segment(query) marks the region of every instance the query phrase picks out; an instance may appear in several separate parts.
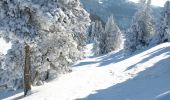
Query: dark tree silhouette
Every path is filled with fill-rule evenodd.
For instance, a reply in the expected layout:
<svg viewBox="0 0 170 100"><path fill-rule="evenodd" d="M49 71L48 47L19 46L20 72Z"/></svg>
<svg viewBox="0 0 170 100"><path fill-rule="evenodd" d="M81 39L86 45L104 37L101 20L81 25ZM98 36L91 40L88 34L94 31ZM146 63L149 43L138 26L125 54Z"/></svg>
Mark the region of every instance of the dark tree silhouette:
<svg viewBox="0 0 170 100"><path fill-rule="evenodd" d="M30 47L31 46L27 45L25 47L25 59L24 72L24 95L25 97L30 89L31 91L31 64L30 60L31 62L30 53Z"/></svg>

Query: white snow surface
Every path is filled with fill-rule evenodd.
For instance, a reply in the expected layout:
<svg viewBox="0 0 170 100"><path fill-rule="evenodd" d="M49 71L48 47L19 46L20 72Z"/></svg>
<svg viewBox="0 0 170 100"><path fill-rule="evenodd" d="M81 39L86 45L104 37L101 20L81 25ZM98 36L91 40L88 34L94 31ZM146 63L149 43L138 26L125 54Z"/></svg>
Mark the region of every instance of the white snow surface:
<svg viewBox="0 0 170 100"><path fill-rule="evenodd" d="M16 100L20 99L27 100L82 100L170 100L170 77L169 79L170 73L170 43L166 43L150 48L145 51L141 53L137 53L133 56L123 58L122 52L113 52L109 54L103 56L97 57L91 57L90 54L90 50L92 46L91 44L87 46L89 48L85 51L90 57L87 58L72 65L74 72L63 75L61 75L58 79L48 82L41 86L34 87L33 86L29 96L23 97L23 91L19 90L14 92L6 92L0 93L0 99L10 100L12 99Z"/></svg>

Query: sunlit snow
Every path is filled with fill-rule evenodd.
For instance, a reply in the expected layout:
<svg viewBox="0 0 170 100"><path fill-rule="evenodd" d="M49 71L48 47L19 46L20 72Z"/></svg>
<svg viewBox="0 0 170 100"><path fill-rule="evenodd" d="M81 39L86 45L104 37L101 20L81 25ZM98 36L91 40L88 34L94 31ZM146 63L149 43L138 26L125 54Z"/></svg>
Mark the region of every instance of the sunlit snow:
<svg viewBox="0 0 170 100"><path fill-rule="evenodd" d="M23 97L23 93L22 90L15 92L9 92L0 94L0 98L8 100L14 99L35 100L39 99L40 100L76 100L74 99L81 100L169 100L170 94L169 92L170 88L169 83L170 85L170 72L169 74L170 69L169 65L170 59L170 43L165 43L149 49L143 52L130 57L121 58L123 55L121 51L119 52L114 52L107 55L102 56L98 57L91 57L84 60L78 62L73 65L73 72L65 75L60 76L59 78L55 80L50 82L46 82L44 86L34 87L31 92L27 97ZM86 54L89 49L89 54L91 51L91 43L86 50Z"/></svg>

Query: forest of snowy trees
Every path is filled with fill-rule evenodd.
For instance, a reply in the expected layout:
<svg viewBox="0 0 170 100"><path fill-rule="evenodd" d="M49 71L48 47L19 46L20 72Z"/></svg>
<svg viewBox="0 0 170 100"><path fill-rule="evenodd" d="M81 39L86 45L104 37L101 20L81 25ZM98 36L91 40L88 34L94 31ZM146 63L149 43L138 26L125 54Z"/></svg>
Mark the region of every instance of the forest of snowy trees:
<svg viewBox="0 0 170 100"><path fill-rule="evenodd" d="M151 45L156 45L161 43L168 42L170 37L169 34L170 30L169 32L170 24L169 26L170 12L170 5L169 3L170 1L167 1L165 5L161 14L161 18L157 21L152 12L151 1L152 0L139 0L138 9L138 10L135 14L132 20L131 26L126 30L120 30L118 26L116 24L112 16L109 18L105 25L105 26L104 30L102 26L103 25L98 25L99 22L101 24L101 22L97 21L92 23L90 28L91 30L89 35L91 40L89 40L94 42L94 46L93 51L95 55L98 55L108 53L115 50L123 48L125 52L129 52L131 54L136 51L142 49L143 49ZM99 30L103 30L99 32L98 33Z"/></svg>
<svg viewBox="0 0 170 100"><path fill-rule="evenodd" d="M99 55L108 53L112 51L114 51L120 49L120 48L122 44L122 33L119 28L116 24L112 15L111 17L109 17L107 22L106 23L105 27L103 29L102 23L99 21L93 22L90 29L89 36L91 37L90 40L90 41L94 42L94 46L93 51L95 55Z"/></svg>
<svg viewBox="0 0 170 100"><path fill-rule="evenodd" d="M25 59L24 49L26 45L30 45L31 51L30 55L31 57L31 61L32 81L33 85L42 85L44 80L56 78L59 75L57 74L66 73L72 70L67 67L71 63L83 58L83 49L85 45L86 39L86 32L88 27L90 23L89 15L82 7L79 1L75 0L1 0L0 3L0 34L6 41L10 41L13 45L6 55L1 65L1 71L5 74L0 76L0 80L3 86L5 83L8 89L15 89L22 88L23 75L24 57Z"/></svg>
<svg viewBox="0 0 170 100"><path fill-rule="evenodd" d="M56 78L61 74L67 73L73 71L68 66L84 57L84 48L87 43L93 43L93 52L95 56L110 53L110 52L123 49L126 52L132 54L138 50L145 48L152 45L156 45L161 43L170 41L170 1L167 1L165 5L161 14L161 18L157 21L152 14L151 0L141 0L138 6L138 10L135 14L132 20L131 24L127 30L121 30L114 19L113 15L109 17L107 22L104 25L101 21L97 20L95 22L91 22L88 13L84 9L82 5L79 0L0 0L0 36L4 38L8 42L12 42L12 47L8 51L6 55L0 54L0 87L4 87L4 89L11 90L15 90L23 87L24 70L24 66L25 62L24 60L26 55L24 50L26 45L30 45L30 52L31 79L32 85L42 85L44 81L49 80Z"/></svg>

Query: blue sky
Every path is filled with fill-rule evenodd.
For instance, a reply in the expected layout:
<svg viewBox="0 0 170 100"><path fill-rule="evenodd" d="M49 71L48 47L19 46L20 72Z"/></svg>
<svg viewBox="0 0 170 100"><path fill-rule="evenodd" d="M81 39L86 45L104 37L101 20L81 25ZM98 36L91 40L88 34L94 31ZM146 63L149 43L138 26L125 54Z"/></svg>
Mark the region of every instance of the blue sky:
<svg viewBox="0 0 170 100"><path fill-rule="evenodd" d="M167 0L152 0L152 5L159 6L163 7L165 3ZM138 2L140 0L130 0L128 1Z"/></svg>

